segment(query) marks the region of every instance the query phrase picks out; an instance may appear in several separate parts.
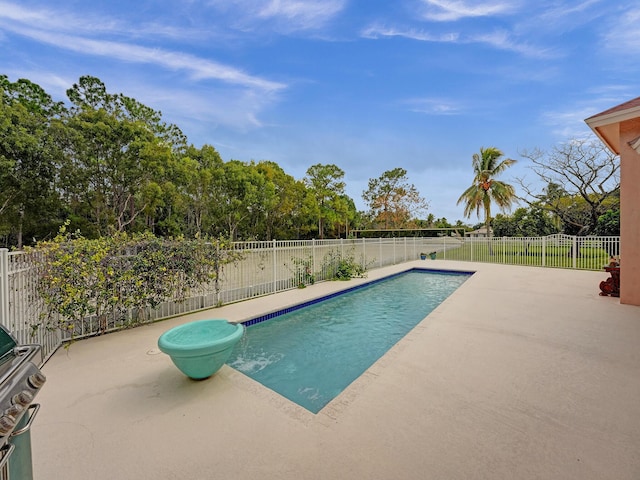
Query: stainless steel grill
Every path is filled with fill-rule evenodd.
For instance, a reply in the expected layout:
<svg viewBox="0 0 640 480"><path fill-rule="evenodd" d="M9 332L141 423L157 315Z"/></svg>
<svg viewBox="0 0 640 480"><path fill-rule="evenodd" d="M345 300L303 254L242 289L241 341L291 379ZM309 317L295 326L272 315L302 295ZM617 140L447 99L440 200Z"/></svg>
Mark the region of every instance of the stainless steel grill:
<svg viewBox="0 0 640 480"><path fill-rule="evenodd" d="M31 453L30 429L40 405L34 402L35 397L46 381L45 377L38 367L42 360L41 355L41 349L39 345L18 345L16 340L4 327L0 326L0 480L33 480Z"/></svg>

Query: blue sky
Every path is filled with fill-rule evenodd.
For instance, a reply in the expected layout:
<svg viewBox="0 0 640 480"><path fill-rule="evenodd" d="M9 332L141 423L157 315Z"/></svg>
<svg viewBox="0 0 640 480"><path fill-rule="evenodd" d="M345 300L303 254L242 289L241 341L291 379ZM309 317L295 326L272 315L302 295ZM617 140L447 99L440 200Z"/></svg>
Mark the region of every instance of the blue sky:
<svg viewBox="0 0 640 480"><path fill-rule="evenodd" d="M194 145L211 144L228 160L273 160L299 180L313 163L336 164L346 172L347 192L361 209L365 208L361 195L368 181L397 166L407 169L409 180L430 203L430 213L453 221L464 217L456 200L471 181L471 156L483 146L495 146L519 162L501 177L506 181L523 176L532 181L522 150L544 149L590 133L583 120L596 113L640 95L640 7L635 0L538 1L522 0L135 0L25 0L0 2L0 71L13 81L25 77L41 85L57 100L66 100L65 91L82 75L98 76L112 93L124 93L163 113L165 121L179 125Z"/></svg>

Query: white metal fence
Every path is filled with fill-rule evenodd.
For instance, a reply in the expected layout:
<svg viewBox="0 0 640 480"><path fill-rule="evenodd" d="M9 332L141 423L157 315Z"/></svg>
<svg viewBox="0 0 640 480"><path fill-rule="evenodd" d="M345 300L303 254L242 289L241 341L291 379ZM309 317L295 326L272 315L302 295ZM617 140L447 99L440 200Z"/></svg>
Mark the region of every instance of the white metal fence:
<svg viewBox="0 0 640 480"><path fill-rule="evenodd" d="M63 340L62 332L57 329L47 329L41 327L41 320L46 311L46 306L37 291L37 277L33 263L38 261L37 255L28 255L21 252L10 252L5 249L0 249L0 323L14 335L19 343L24 344L36 343L42 346L43 355L45 359L59 347Z"/></svg>
<svg viewBox="0 0 640 480"><path fill-rule="evenodd" d="M528 238L494 238L418 237L296 241L243 242L233 244L233 248L243 252L242 260L225 266L217 284L205 285L183 302L167 301L155 308L148 308L143 314L145 321L151 322L159 319L290 289L306 284L331 278L334 273L336 258L350 258L368 270L418 259L420 253L436 253L439 259L598 270L608 262L609 257L619 255L619 237L577 237L555 235L550 237ZM38 343L42 345L45 359L64 341L119 329L130 325L132 318L88 318L72 332L45 328L43 318L49 313L37 290L37 255L0 249L0 323L9 329L21 343Z"/></svg>
<svg viewBox="0 0 640 480"><path fill-rule="evenodd" d="M474 238L462 240L452 239L447 239L439 258L454 260L548 267L595 270L599 270L609 262L610 256L618 257L620 253L620 237L615 236L603 237L588 236L582 237L558 234L545 237L510 237ZM458 247L454 248L456 242Z"/></svg>

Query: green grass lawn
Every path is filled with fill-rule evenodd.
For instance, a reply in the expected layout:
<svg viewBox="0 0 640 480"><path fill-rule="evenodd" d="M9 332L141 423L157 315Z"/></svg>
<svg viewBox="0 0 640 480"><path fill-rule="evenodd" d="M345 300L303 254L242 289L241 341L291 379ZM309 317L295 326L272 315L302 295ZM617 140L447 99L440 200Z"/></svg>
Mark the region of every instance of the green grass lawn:
<svg viewBox="0 0 640 480"><path fill-rule="evenodd" d="M543 245L510 240L509 242L504 243L497 238L493 243L490 252L488 243L466 242L459 247L448 249L444 252L438 252L437 258L440 259L497 263L531 266L546 266L562 268L572 268L594 270L599 270L609 263L609 253L598 246L589 246L588 243L579 247L575 260L575 267L571 245L546 245L543 249Z"/></svg>

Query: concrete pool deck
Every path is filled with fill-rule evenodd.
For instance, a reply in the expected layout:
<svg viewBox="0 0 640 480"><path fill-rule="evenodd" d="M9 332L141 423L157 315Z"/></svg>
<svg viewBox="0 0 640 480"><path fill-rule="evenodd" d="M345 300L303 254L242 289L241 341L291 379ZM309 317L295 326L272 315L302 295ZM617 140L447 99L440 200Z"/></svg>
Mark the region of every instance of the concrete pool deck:
<svg viewBox="0 0 640 480"><path fill-rule="evenodd" d="M42 406L32 430L34 473L35 480L170 479L510 479L640 479L640 307L621 305L616 298L600 297L598 285L607 273L443 261L410 262L369 272L369 280L414 267L477 271L470 279L376 363L318 414L311 413L227 366L205 381L189 381L157 347L157 338L169 328L195 319L224 318L235 322L359 283L328 282L74 343L68 350L60 349L44 366L47 382L36 399Z"/></svg>

